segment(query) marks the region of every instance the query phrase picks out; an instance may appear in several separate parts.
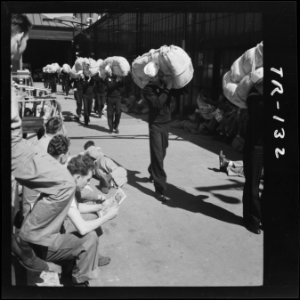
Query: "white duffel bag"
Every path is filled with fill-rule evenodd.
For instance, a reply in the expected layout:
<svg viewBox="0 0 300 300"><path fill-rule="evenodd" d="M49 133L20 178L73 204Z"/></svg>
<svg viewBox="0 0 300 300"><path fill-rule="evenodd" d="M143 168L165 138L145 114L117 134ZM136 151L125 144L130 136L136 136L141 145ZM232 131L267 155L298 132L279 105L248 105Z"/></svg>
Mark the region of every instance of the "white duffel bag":
<svg viewBox="0 0 300 300"><path fill-rule="evenodd" d="M156 50L152 49L148 52L138 57L133 61L132 66L132 77L134 81L140 88L144 88L149 82L151 78L145 72L145 67L150 63L155 63L160 71L166 76L171 76L172 80L172 88L177 89L183 88L186 85L192 80L194 71L191 59L185 51L181 48L177 46L172 45L170 46L163 46Z"/></svg>
<svg viewBox="0 0 300 300"><path fill-rule="evenodd" d="M99 71L99 67L97 63L94 59L90 58L88 58L82 61L83 71L84 75L89 77L90 76L95 76Z"/></svg>
<svg viewBox="0 0 300 300"><path fill-rule="evenodd" d="M96 62L98 69L99 76L103 79L105 79L106 75L104 69L103 70L102 65L104 61L103 59L98 59Z"/></svg>
<svg viewBox="0 0 300 300"><path fill-rule="evenodd" d="M83 77L84 76L83 74L83 70L76 71L76 69L75 65L74 65L71 70L69 74L72 79L78 79Z"/></svg>
<svg viewBox="0 0 300 300"><path fill-rule="evenodd" d="M75 72L82 71L83 71L83 68L84 64L88 64L89 63L89 59L88 58L78 57L75 62L73 68L74 66Z"/></svg>
<svg viewBox="0 0 300 300"><path fill-rule="evenodd" d="M223 92L224 96L232 103L238 107L244 109L248 107L246 102L249 92L253 86L255 82L263 78L263 41L256 46L246 51L243 55L236 59L232 65L230 70L224 74L222 82Z"/></svg>
<svg viewBox="0 0 300 300"><path fill-rule="evenodd" d="M256 46L248 50L242 55L232 64L231 69L231 78L232 82L236 82L237 83L241 81L243 77L250 73L253 69L255 69L254 70L263 66L263 41Z"/></svg>
<svg viewBox="0 0 300 300"><path fill-rule="evenodd" d="M181 48L172 44L170 47L166 46L162 46L160 49L160 53L158 57L159 66L162 72L166 75L171 75L173 80L172 88L177 89L183 88L185 86L192 80L194 71L191 59L185 51Z"/></svg>
<svg viewBox="0 0 300 300"><path fill-rule="evenodd" d="M65 73L70 73L71 69L71 67L67 64L63 64L62 69Z"/></svg>
<svg viewBox="0 0 300 300"><path fill-rule="evenodd" d="M54 70L54 74L56 72L60 72L61 70L61 68L58 63L52 63L52 69Z"/></svg>
<svg viewBox="0 0 300 300"><path fill-rule="evenodd" d="M237 83L234 83L231 78L231 74L229 70L224 76L223 79L223 91L224 95L229 101L235 105L240 108L245 109L247 108L247 98L249 93L251 89L254 85L254 83L263 78L263 67L261 67L251 72L243 77L241 81Z"/></svg>
<svg viewBox="0 0 300 300"><path fill-rule="evenodd" d="M109 76L114 75L118 76L119 77L124 77L128 75L130 71L130 65L126 58L119 56L112 56L114 57L110 57L106 58L100 66L100 71L101 75L104 74Z"/></svg>
<svg viewBox="0 0 300 300"><path fill-rule="evenodd" d="M159 49L156 50L152 49L149 52L145 53L142 56L138 56L132 63L132 77L134 82L142 89L149 83L150 79L150 77L145 74L144 69L147 64L151 62L158 62Z"/></svg>

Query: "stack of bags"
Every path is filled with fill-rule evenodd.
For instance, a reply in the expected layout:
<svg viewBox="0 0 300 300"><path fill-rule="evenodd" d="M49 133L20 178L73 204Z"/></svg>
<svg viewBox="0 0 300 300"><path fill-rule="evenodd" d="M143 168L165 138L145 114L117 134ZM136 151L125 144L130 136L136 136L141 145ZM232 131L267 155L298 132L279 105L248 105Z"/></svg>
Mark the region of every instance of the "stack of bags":
<svg viewBox="0 0 300 300"><path fill-rule="evenodd" d="M117 56L112 56L114 57L109 57L104 60L101 59L95 60L91 58L86 58L78 57L75 62L74 65L70 71L71 78L78 78L84 75L88 77L94 76L98 74L103 80L108 76L112 76L113 74L119 77L124 77L128 75L130 71L130 65L128 61L123 57Z"/></svg>
<svg viewBox="0 0 300 300"><path fill-rule="evenodd" d="M99 59L98 62L91 58L86 58L78 57L75 62L72 68L69 73L72 78L79 78L85 76L90 77L94 76L99 73L99 63L103 60Z"/></svg>
<svg viewBox="0 0 300 300"><path fill-rule="evenodd" d="M263 41L256 46L248 50L233 63L230 70L223 77L223 92L225 97L232 103L238 107L243 109L247 108L246 102L249 92L256 82L263 79Z"/></svg>
<svg viewBox="0 0 300 300"><path fill-rule="evenodd" d="M179 89L184 87L192 80L194 71L191 59L188 55L183 49L179 47L174 45L168 46L164 45L158 49L152 49L148 52L138 57L133 61L132 66L132 77L134 81L140 88L144 88L150 81L151 79L157 75L158 71L161 71L165 77L171 78L172 82L172 89Z"/></svg>

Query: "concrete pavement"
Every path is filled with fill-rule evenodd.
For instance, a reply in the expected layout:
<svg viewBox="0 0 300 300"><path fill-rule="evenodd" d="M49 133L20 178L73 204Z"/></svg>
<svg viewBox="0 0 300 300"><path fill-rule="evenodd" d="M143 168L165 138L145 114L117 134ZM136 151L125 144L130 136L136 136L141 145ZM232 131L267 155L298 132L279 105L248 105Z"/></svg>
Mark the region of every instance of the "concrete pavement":
<svg viewBox="0 0 300 300"><path fill-rule="evenodd" d="M263 282L263 234L259 235L252 234L242 226L242 194L244 178L228 177L225 173L219 172L218 152L221 148L230 159L238 159L242 156L226 144L216 141L210 136L188 134L182 130L174 130L170 133L165 168L168 178L168 195L172 197L170 203L164 205L155 198L153 184L147 181L149 160L148 124L138 117L133 117L123 113L121 118L119 134L108 134L106 117L100 119L92 114L90 125L87 127L73 120L77 106L71 94L66 100L59 91L57 97L62 106L66 126L71 142L70 154L80 153L86 140L93 140L109 156L128 170L129 182L124 188L127 198L121 205L118 216L103 226L104 233L101 237L101 255L111 256L111 263L101 268L98 279L91 282L91 286L193 286L202 287L225 286L260 286Z"/></svg>

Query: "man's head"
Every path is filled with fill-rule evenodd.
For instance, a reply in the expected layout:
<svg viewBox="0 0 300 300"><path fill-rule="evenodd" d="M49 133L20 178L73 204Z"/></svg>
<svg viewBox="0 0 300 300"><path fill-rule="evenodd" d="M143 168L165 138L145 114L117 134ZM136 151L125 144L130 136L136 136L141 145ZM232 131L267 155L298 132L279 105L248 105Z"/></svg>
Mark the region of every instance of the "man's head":
<svg viewBox="0 0 300 300"><path fill-rule="evenodd" d="M89 141L86 142L83 147L84 147L84 150L86 150L91 146L95 146L95 145L94 141L89 140Z"/></svg>
<svg viewBox="0 0 300 300"><path fill-rule="evenodd" d="M29 31L31 27L31 23L30 22L26 16L21 14L13 14L11 18L11 59L14 60L18 60L21 56L22 54L25 50L27 45L27 41L29 36Z"/></svg>
<svg viewBox="0 0 300 300"><path fill-rule="evenodd" d="M45 125L45 130L46 134L51 134L53 135L58 134L62 132L63 122L61 118L59 117L51 117L47 122Z"/></svg>
<svg viewBox="0 0 300 300"><path fill-rule="evenodd" d="M62 164L65 164L68 158L69 152L70 141L69 138L61 134L57 135L55 135L50 141L48 147L47 152L56 159Z"/></svg>
<svg viewBox="0 0 300 300"><path fill-rule="evenodd" d="M70 172L75 180L77 188L81 190L88 184L91 179L93 175L94 169L94 161L89 155L85 154L83 155L79 155L75 157L71 158L71 159L68 163L67 167Z"/></svg>
<svg viewBox="0 0 300 300"><path fill-rule="evenodd" d="M101 147L96 147L94 142L90 140L84 144L84 149L86 154L87 154L94 160L95 160L103 156L104 154L101 149Z"/></svg>

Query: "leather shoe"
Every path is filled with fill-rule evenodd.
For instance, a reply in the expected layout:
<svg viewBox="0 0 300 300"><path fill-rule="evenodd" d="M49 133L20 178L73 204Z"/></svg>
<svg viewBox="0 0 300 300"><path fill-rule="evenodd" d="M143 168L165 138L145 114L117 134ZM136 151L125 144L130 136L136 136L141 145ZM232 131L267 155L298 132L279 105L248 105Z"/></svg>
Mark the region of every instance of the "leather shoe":
<svg viewBox="0 0 300 300"><path fill-rule="evenodd" d="M111 260L109 257L101 256L99 256L98 263L98 265L99 267L104 266L109 264Z"/></svg>
<svg viewBox="0 0 300 300"><path fill-rule="evenodd" d="M89 287L90 286L88 281L85 281L81 283L73 283L73 287Z"/></svg>
<svg viewBox="0 0 300 300"><path fill-rule="evenodd" d="M261 228L260 230L259 226L253 224L247 223L245 225L246 229L255 234L261 234Z"/></svg>
<svg viewBox="0 0 300 300"><path fill-rule="evenodd" d="M170 197L167 196L163 194L160 194L159 196L159 200L163 203L165 203L169 201L170 201Z"/></svg>

